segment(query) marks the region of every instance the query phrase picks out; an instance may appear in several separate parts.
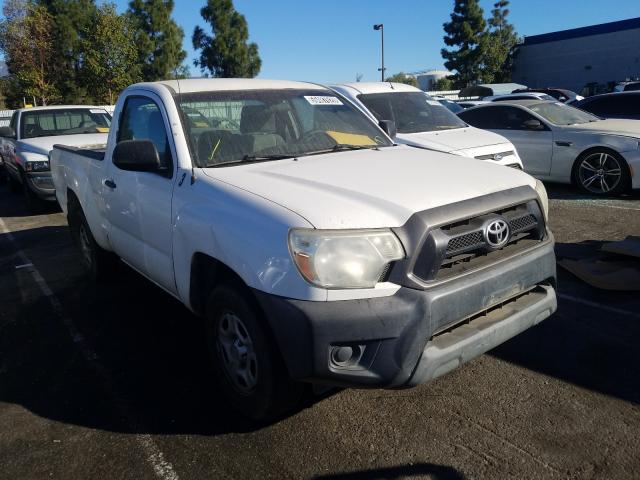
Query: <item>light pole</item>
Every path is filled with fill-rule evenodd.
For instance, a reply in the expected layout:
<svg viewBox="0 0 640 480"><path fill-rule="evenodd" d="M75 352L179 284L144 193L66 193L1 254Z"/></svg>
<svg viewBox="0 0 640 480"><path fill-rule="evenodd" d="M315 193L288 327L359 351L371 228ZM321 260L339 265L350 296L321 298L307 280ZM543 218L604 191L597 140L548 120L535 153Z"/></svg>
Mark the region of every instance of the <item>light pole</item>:
<svg viewBox="0 0 640 480"><path fill-rule="evenodd" d="M377 70L381 72L381 81L385 82L384 81L385 74L384 59L384 26L381 22L381 24L375 24L373 25L373 29L377 31L378 29L381 33L381 68L377 68L379 69Z"/></svg>

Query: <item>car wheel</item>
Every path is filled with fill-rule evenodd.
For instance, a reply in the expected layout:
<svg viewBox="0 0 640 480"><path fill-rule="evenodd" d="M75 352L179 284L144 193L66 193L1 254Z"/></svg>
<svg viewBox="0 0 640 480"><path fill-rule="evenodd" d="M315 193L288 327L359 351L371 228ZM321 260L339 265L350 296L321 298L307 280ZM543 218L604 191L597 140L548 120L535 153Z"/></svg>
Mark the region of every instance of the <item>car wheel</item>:
<svg viewBox="0 0 640 480"><path fill-rule="evenodd" d="M113 254L101 248L95 240L92 234L83 212L80 207L76 206L70 206L68 218L69 225L73 240L80 249L82 266L85 272L91 280L99 282L107 279L111 277L117 268L117 257Z"/></svg>
<svg viewBox="0 0 640 480"><path fill-rule="evenodd" d="M618 195L628 190L630 183L630 178L628 168L624 159L618 154L609 150L595 150L582 155L577 159L574 168L574 182L585 192L596 196Z"/></svg>
<svg viewBox="0 0 640 480"><path fill-rule="evenodd" d="M22 190L21 184L10 174L7 172L5 172L6 178L8 182L10 192L15 194L21 192Z"/></svg>
<svg viewBox="0 0 640 480"><path fill-rule="evenodd" d="M303 390L302 384L291 380L268 329L259 313L247 296L241 289L228 286L219 286L214 289L208 300L206 315L206 330L207 342L214 372L225 396L231 406L243 415L256 421L265 421L274 419L294 408L300 401Z"/></svg>

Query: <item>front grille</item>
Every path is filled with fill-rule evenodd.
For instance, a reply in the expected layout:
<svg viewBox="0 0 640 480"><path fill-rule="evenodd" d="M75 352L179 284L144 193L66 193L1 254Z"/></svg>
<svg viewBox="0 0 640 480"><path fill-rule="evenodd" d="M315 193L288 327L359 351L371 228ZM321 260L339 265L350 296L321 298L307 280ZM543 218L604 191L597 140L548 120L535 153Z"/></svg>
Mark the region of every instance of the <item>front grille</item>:
<svg viewBox="0 0 640 480"><path fill-rule="evenodd" d="M447 279L490 264L536 245L544 239L545 232L543 216L536 200L524 203L437 227L429 232L413 267L413 273L424 282L432 282ZM485 237L485 227L495 219L504 219L509 226L510 236L506 245L496 250L489 245Z"/></svg>
<svg viewBox="0 0 640 480"><path fill-rule="evenodd" d="M477 231L469 234L459 236L449 240L446 253L449 255L455 254L457 252L465 250L472 247L479 247L484 245L484 240L481 232Z"/></svg>

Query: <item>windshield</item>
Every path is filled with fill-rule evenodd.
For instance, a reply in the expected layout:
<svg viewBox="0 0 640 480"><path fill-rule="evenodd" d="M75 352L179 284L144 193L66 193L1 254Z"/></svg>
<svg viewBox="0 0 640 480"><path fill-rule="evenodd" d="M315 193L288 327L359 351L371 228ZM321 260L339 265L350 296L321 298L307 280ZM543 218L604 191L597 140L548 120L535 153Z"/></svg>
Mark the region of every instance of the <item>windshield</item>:
<svg viewBox="0 0 640 480"><path fill-rule="evenodd" d="M529 107L532 111L536 113L555 125L570 125L587 123L600 120L600 118L571 106L562 103L554 102L547 102L545 103L536 104Z"/></svg>
<svg viewBox="0 0 640 480"><path fill-rule="evenodd" d="M440 100L439 101L439 102L453 113L456 114L464 110L464 108L458 104L450 100L444 99Z"/></svg>
<svg viewBox="0 0 640 480"><path fill-rule="evenodd" d="M247 161L266 161L342 150L391 146L392 142L363 114L328 90L270 89L264 90L218 91L183 94L176 98L195 162L200 168L236 164Z"/></svg>
<svg viewBox="0 0 640 480"><path fill-rule="evenodd" d="M94 108L70 108L68 109L55 109L39 110L23 112L21 118L21 134L20 138L25 139L39 137L94 133L108 133L111 122L111 117L104 109Z"/></svg>
<svg viewBox="0 0 640 480"><path fill-rule="evenodd" d="M421 92L390 92L388 93L362 94L357 97L378 120L391 120L395 122L398 133L412 133L445 130L466 127L465 123L437 100L430 99L427 95Z"/></svg>

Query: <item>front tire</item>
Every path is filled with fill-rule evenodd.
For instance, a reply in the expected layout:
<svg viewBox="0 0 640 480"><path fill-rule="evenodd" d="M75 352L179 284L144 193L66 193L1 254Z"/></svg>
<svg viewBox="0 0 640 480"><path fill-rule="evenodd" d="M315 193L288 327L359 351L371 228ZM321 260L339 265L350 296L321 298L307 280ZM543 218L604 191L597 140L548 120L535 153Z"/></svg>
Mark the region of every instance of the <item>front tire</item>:
<svg viewBox="0 0 640 480"><path fill-rule="evenodd" d="M84 271L91 280L98 282L106 280L112 277L117 267L117 257L110 252L103 249L98 245L93 236L84 214L79 206L71 204L69 208L68 221L73 240L80 249L82 266Z"/></svg>
<svg viewBox="0 0 640 480"><path fill-rule="evenodd" d="M576 160L573 171L573 176L575 184L584 192L592 195L601 196L610 196L619 195L629 189L630 183L630 176L627 164L623 158L618 154L610 150L602 149L598 149L583 154Z"/></svg>
<svg viewBox="0 0 640 480"><path fill-rule="evenodd" d="M293 409L300 401L303 390L302 384L291 380L268 329L258 310L249 299L248 294L240 289L224 285L216 287L209 297L206 314L206 330L207 342L214 372L226 398L231 406L245 416L257 421L266 421L274 419Z"/></svg>

